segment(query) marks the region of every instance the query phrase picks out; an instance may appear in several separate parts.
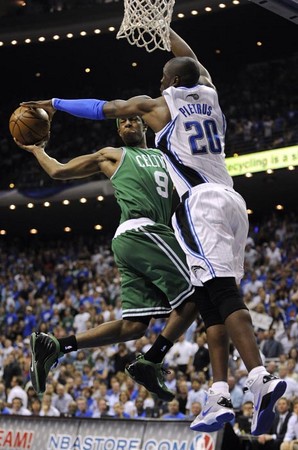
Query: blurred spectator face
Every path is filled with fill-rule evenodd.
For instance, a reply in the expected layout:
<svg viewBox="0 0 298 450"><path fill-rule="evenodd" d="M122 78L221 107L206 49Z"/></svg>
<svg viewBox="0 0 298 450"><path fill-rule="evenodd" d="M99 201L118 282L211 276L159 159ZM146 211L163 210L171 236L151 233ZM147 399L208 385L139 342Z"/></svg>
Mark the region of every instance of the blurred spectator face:
<svg viewBox="0 0 298 450"><path fill-rule="evenodd" d="M173 400L172 401L168 403L168 409L169 413L174 415L178 413L179 411L179 402L175 399Z"/></svg>
<svg viewBox="0 0 298 450"><path fill-rule="evenodd" d="M267 364L266 368L267 370L270 374L274 374L276 372L277 368L277 366L275 362L271 361Z"/></svg>
<svg viewBox="0 0 298 450"><path fill-rule="evenodd" d="M199 415L202 409L202 407L200 403L198 402L193 402L191 405L191 414L192 416L196 416Z"/></svg>
<svg viewBox="0 0 298 450"><path fill-rule="evenodd" d="M242 405L241 409L244 416L248 417L252 417L253 413L253 403L251 402L246 402Z"/></svg>
<svg viewBox="0 0 298 450"><path fill-rule="evenodd" d="M118 402L114 404L114 411L116 416L122 416L124 411L124 406Z"/></svg>
<svg viewBox="0 0 298 450"><path fill-rule="evenodd" d="M41 403L39 399L37 398L36 398L32 401L31 406L30 410L31 409L33 415L39 415L39 414L41 410Z"/></svg>
<svg viewBox="0 0 298 450"><path fill-rule="evenodd" d="M290 407L288 400L286 398L282 397L277 401L276 408L279 414L284 414L289 411L289 405Z"/></svg>
<svg viewBox="0 0 298 450"><path fill-rule="evenodd" d="M196 391L200 390L201 386L201 384L199 380L195 379L192 382L191 387L192 385L192 389Z"/></svg>
<svg viewBox="0 0 298 450"><path fill-rule="evenodd" d="M297 415L298 417L298 401L297 399L293 401L293 413Z"/></svg>
<svg viewBox="0 0 298 450"><path fill-rule="evenodd" d="M12 413L16 413L17 414L19 412L22 407L22 401L21 399L16 397L12 401Z"/></svg>
<svg viewBox="0 0 298 450"><path fill-rule="evenodd" d="M54 392L54 386L52 384L48 383L47 382L46 389L46 394L49 394L50 396L51 398L51 396ZM49 381L49 376L48 379Z"/></svg>
<svg viewBox="0 0 298 450"><path fill-rule="evenodd" d="M98 399L97 403L98 409L100 413L106 413L108 410L108 405L106 400L102 398Z"/></svg>
<svg viewBox="0 0 298 450"><path fill-rule="evenodd" d="M144 402L143 398L139 397L137 397L135 401L135 405L137 409L137 411L143 411L144 407Z"/></svg>
<svg viewBox="0 0 298 450"><path fill-rule="evenodd" d="M61 384L59 384L56 389L57 396L58 395L61 399L65 393L65 387Z"/></svg>
<svg viewBox="0 0 298 450"><path fill-rule="evenodd" d="M125 391L121 391L119 397L120 402L123 403L128 402L126 401L130 400L130 398L127 392Z"/></svg>
<svg viewBox="0 0 298 450"><path fill-rule="evenodd" d="M77 410L77 403L74 401L72 401L68 406L68 414L72 416L75 415L75 414Z"/></svg>
<svg viewBox="0 0 298 450"><path fill-rule="evenodd" d="M113 380L111 383L111 387L114 392L119 392L120 390L120 382L119 384L118 380Z"/></svg>
<svg viewBox="0 0 298 450"><path fill-rule="evenodd" d="M79 398L78 398L76 402L77 404L78 410L82 412L85 412L87 410L87 406L86 399L81 397Z"/></svg>

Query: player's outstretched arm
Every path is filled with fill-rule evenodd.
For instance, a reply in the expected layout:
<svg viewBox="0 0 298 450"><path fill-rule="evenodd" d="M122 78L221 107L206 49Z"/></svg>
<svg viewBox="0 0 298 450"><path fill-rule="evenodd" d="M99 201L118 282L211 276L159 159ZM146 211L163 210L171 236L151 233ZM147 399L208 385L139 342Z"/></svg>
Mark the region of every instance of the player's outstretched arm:
<svg viewBox="0 0 298 450"><path fill-rule="evenodd" d="M211 76L205 67L201 64L196 55L188 44L170 27L170 36L171 50L175 57L181 57L186 56L194 59L198 62L200 69L200 80L199 78L200 83L206 85L215 89Z"/></svg>
<svg viewBox="0 0 298 450"><path fill-rule="evenodd" d="M101 156L100 151L93 154L84 155L74 158L68 162L63 164L48 155L45 150L45 144L37 145L23 145L15 140L18 146L34 155L40 165L49 176L55 179L63 180L84 178L95 174L100 171L100 163L107 160Z"/></svg>

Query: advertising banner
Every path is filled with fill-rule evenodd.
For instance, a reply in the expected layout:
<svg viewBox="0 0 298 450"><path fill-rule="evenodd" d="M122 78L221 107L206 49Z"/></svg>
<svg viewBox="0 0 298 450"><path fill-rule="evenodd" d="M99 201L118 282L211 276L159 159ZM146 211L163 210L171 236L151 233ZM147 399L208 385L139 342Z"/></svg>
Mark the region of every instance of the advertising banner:
<svg viewBox="0 0 298 450"><path fill-rule="evenodd" d="M189 430L189 421L182 421L150 419L139 420L97 419L76 419L70 418L32 417L0 416L0 450L220 450L218 433L199 433Z"/></svg>

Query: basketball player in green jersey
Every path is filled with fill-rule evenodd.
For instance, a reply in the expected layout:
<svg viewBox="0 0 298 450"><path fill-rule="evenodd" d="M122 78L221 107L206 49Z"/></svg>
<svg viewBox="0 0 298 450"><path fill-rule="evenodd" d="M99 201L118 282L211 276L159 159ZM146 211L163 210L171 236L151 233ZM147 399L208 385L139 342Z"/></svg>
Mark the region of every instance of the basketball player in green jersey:
<svg viewBox="0 0 298 450"><path fill-rule="evenodd" d="M64 180L88 177L101 171L112 181L117 201L121 209L121 219L112 242L113 253L121 276L122 319L107 322L85 332L59 339L43 333L32 333L31 338L32 358L30 368L31 381L36 392L41 393L45 391L47 374L57 358L72 351L117 343L142 337L152 317L167 317L173 309L179 314L180 307L193 309L195 318L197 307L192 295L194 291L186 265L184 254L175 238L172 230L168 225L171 215L173 186L167 171L161 152L155 149L148 149L146 143L146 126L138 116L126 119L117 119L118 132L125 145L121 148L106 147L94 153L77 157L64 164L49 156L42 145L20 146L33 154L41 166L52 178ZM172 392L168 391L161 375L159 396L165 400L171 400L174 396Z"/></svg>

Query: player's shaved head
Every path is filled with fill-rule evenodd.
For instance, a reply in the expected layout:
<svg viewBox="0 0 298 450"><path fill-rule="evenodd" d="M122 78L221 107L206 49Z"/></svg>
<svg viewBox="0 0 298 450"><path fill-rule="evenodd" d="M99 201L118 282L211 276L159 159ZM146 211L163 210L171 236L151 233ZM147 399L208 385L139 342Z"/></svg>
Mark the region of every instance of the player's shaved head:
<svg viewBox="0 0 298 450"><path fill-rule="evenodd" d="M199 83L200 72L199 65L196 60L190 57L177 57L172 59L166 64L165 68L169 76L173 78L177 77L177 81L175 83L176 86L180 86L191 87Z"/></svg>

